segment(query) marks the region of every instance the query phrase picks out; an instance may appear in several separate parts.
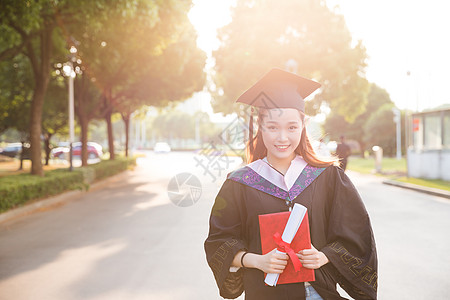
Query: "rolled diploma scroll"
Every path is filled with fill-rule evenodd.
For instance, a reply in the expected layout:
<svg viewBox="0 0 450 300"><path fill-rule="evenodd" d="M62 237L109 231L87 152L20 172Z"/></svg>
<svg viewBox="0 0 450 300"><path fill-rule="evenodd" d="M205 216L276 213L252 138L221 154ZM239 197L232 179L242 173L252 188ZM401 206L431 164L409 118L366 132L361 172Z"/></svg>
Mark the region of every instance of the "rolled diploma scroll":
<svg viewBox="0 0 450 300"><path fill-rule="evenodd" d="M307 209L302 204L295 203L288 220L282 235L282 240L287 243L291 243L299 228L306 213ZM280 274L274 273L267 274L265 279L265 283L270 286L276 286ZM285 253L278 250L275 251L278 253Z"/></svg>

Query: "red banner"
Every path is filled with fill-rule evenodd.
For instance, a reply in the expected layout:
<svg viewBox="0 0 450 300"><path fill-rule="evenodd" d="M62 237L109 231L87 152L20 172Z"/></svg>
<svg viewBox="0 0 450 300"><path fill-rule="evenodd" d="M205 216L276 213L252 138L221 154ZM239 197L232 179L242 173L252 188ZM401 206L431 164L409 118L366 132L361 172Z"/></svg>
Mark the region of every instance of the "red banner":
<svg viewBox="0 0 450 300"><path fill-rule="evenodd" d="M413 132L415 132L419 131L420 127L420 119L416 118L414 118L413 121Z"/></svg>

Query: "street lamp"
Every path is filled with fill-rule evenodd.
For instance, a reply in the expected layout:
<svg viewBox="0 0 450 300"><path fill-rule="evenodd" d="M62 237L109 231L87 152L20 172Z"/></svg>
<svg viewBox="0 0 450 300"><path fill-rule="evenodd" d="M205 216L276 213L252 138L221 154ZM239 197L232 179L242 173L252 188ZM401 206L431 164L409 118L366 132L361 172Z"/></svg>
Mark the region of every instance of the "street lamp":
<svg viewBox="0 0 450 300"><path fill-rule="evenodd" d="M77 50L73 45L70 49L69 61L63 65L63 70L64 74L69 78L69 86L68 95L69 103L68 107L69 113L69 135L70 153L69 157L70 165L69 170L72 171L73 169L73 149L72 145L74 141L74 79L76 75L73 64L76 60L76 56Z"/></svg>
<svg viewBox="0 0 450 300"><path fill-rule="evenodd" d="M398 108L394 107L392 110L394 114L394 121L396 124L396 146L397 150L396 155L397 160L401 160L402 155L401 154L401 112Z"/></svg>
<svg viewBox="0 0 450 300"><path fill-rule="evenodd" d="M409 118L408 115L408 101L409 95L408 91L410 86L410 80L411 72L408 70L406 73L406 90L405 109L405 113L404 117L405 119L404 123L405 141L404 140L405 145L405 149L406 169L406 177L409 178L409 164L408 160L409 160L408 150L410 138L411 138L410 135L408 123Z"/></svg>

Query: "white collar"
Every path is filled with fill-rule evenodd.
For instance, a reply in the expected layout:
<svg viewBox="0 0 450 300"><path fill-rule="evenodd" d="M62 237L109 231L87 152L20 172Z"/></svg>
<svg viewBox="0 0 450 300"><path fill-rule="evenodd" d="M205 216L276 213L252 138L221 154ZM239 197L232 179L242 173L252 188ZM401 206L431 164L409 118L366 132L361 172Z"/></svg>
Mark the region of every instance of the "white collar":
<svg viewBox="0 0 450 300"><path fill-rule="evenodd" d="M267 158L257 160L249 164L248 167L249 167L261 176L285 191L289 191L292 187L299 176L307 164L300 155L296 155L296 157L292 160L288 169L284 176L276 170L267 162Z"/></svg>

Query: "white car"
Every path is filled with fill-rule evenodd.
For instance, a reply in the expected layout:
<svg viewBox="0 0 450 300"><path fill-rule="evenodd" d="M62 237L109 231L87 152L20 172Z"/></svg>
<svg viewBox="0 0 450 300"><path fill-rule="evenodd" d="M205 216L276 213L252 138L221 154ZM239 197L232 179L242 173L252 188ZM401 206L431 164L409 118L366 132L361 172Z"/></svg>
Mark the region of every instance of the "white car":
<svg viewBox="0 0 450 300"><path fill-rule="evenodd" d="M97 159L103 157L102 146L94 142L87 142L88 158L91 159ZM67 143L67 146L59 147L52 149L51 153L54 158L61 158L59 159L67 158L69 155L70 150L69 143ZM81 142L75 142L72 144L73 150L73 156L81 156Z"/></svg>
<svg viewBox="0 0 450 300"><path fill-rule="evenodd" d="M160 142L156 143L153 149L154 152L157 153L167 153L171 151L171 147L166 143L164 142Z"/></svg>

